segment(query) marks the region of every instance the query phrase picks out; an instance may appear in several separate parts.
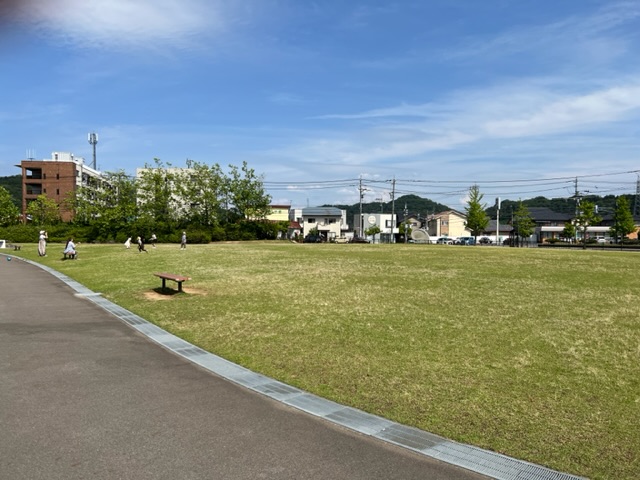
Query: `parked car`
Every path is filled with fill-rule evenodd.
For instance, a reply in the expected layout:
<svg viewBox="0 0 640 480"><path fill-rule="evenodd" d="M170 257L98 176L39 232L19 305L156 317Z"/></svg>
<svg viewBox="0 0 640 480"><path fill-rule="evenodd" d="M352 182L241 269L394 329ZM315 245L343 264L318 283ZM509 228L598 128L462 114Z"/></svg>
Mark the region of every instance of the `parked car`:
<svg viewBox="0 0 640 480"><path fill-rule="evenodd" d="M366 239L361 237L353 236L349 241L349 243L368 243L370 242Z"/></svg>
<svg viewBox="0 0 640 480"><path fill-rule="evenodd" d="M451 245L454 243L453 239L445 237L441 237L436 240L436 244L446 244Z"/></svg>
<svg viewBox="0 0 640 480"><path fill-rule="evenodd" d="M482 237L479 239L479 243L482 244L488 245L493 243L491 239L488 237Z"/></svg>
<svg viewBox="0 0 640 480"><path fill-rule="evenodd" d="M461 245L475 245L475 238L473 237L458 237L456 244Z"/></svg>
<svg viewBox="0 0 640 480"><path fill-rule="evenodd" d="M315 235L309 234L308 235L304 237L303 243L320 243L324 241L320 235Z"/></svg>

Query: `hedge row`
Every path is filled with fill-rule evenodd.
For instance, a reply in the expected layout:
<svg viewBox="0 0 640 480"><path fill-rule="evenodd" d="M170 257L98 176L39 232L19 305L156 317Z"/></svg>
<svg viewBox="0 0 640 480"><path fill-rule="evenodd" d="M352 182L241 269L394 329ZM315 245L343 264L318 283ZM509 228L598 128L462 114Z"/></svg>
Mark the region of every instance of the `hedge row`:
<svg viewBox="0 0 640 480"><path fill-rule="evenodd" d="M279 231L286 233L286 225L281 223L259 222L248 222L248 221L207 228L200 225L196 225L179 228L156 224L138 223L121 229L117 231L110 231L98 225L81 225L61 223L47 227L39 227L31 225L19 225L4 227L0 227L0 238L10 243L37 243L40 230L46 230L48 235L48 241L63 243L72 237L76 242L87 243L124 243L129 236L134 242L138 235L148 239L154 233L157 237L159 243L180 243L183 230L187 232L188 244L200 244L219 241L254 240L275 239Z"/></svg>

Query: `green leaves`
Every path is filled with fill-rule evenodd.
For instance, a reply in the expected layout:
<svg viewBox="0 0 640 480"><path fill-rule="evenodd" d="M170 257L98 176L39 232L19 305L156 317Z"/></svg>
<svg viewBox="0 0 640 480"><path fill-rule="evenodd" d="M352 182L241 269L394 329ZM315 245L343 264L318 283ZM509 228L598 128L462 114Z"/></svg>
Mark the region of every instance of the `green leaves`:
<svg viewBox="0 0 640 480"><path fill-rule="evenodd" d="M469 195L468 206L465 208L467 219L465 223L466 228L476 237L484 231L485 231L489 223L489 218L485 211L486 205L481 204L483 196L480 192L479 185L473 185L469 190Z"/></svg>
<svg viewBox="0 0 640 480"><path fill-rule="evenodd" d="M20 214L20 210L15 205L12 200L11 196L9 192L6 188L0 186L0 226L7 226L16 224L19 222Z"/></svg>

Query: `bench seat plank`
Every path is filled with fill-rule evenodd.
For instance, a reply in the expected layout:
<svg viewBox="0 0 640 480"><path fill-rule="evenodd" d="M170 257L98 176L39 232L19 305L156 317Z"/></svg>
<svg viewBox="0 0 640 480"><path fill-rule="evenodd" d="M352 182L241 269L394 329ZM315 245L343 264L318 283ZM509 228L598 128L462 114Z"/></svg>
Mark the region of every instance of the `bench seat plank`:
<svg viewBox="0 0 640 480"><path fill-rule="evenodd" d="M162 288L166 290L166 280L170 280L175 281L178 285L178 291L182 293L182 282L186 281L191 280L191 277L162 272L155 272L154 275L162 279Z"/></svg>

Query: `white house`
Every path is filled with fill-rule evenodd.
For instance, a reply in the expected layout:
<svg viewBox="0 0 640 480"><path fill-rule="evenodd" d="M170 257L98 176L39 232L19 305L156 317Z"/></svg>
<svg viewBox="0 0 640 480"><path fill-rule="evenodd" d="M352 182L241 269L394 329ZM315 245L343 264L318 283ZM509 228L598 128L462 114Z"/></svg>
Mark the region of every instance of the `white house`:
<svg viewBox="0 0 640 480"><path fill-rule="evenodd" d="M301 224L303 231L303 236L308 235L311 230L317 229L319 233L328 241L334 240L341 237L348 228L346 221L346 211L333 207L308 207L301 210Z"/></svg>

